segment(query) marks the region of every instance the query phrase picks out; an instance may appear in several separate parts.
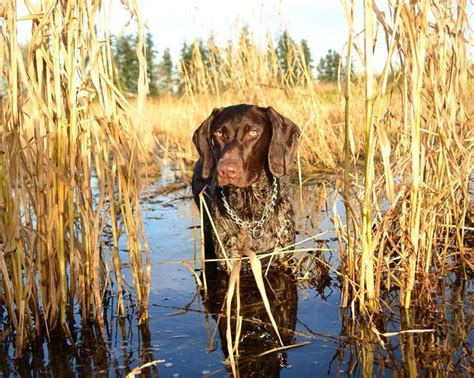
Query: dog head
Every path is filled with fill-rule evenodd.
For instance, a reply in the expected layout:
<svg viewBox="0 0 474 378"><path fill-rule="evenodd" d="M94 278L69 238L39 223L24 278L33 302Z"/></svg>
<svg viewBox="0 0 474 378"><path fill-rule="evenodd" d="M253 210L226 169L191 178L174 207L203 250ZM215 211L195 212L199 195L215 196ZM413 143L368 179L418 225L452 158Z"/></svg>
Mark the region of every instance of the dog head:
<svg viewBox="0 0 474 378"><path fill-rule="evenodd" d="M214 169L216 171L218 186L231 185L243 188L252 184L266 171L277 177L281 177L288 173L292 165L300 132L299 128L290 120L270 107L266 108L242 104L213 110L211 114L194 133L193 141L203 162L202 177L207 178Z"/></svg>

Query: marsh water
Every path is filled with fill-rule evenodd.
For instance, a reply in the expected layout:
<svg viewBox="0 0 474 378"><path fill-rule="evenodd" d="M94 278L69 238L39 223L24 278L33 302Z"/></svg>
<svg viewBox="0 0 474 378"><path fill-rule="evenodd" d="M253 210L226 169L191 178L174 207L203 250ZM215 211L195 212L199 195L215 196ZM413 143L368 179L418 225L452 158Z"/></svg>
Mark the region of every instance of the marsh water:
<svg viewBox="0 0 474 378"><path fill-rule="evenodd" d="M106 297L105 334L93 325L77 324L71 338L53 336L30 345L21 359L14 359L14 344L9 336L0 343L0 376L81 377L96 376L123 377L139 366L149 363L137 375L170 377L229 376L231 371L227 362L226 319L223 307L227 286L227 275L217 272L207 272L207 294L197 283L203 277L199 265L199 215L192 200L189 187L180 183L180 174L171 167L165 166L160 177L142 195L146 228L152 258L149 321L145 324L138 326L135 306L129 305L127 318L117 318L114 313L114 295ZM241 278L240 290L242 323L237 367L241 376L286 376L290 377L347 376L388 376L438 375L469 376L472 372L474 279L461 279L455 275L449 276L440 284L439 301L430 307L415 308L407 312L399 311L396 292L388 292L385 301L391 306L375 321L377 332L395 334L377 337L363 323L351 321L350 310L340 309L340 284L335 274L321 263L309 277L295 277L288 272L269 271L266 280L266 289L273 313L285 345L294 345L294 348L261 354L279 346L252 276L247 274ZM298 239L303 240L312 235L320 235L316 240L306 241L301 245L320 251L320 260L337 267L337 244L332 229L332 209L342 205L332 188L331 179L320 179L305 186L302 196L295 189L295 203L297 214ZM163 193L159 188L169 185L178 190ZM123 275L128 276L127 265Z"/></svg>

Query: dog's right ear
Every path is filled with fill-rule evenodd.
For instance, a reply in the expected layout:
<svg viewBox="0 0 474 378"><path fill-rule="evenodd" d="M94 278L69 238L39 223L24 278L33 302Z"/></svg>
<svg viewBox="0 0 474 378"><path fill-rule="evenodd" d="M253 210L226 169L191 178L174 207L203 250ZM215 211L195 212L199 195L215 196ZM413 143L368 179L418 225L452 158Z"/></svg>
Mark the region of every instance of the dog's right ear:
<svg viewBox="0 0 474 378"><path fill-rule="evenodd" d="M193 142L198 150L199 154L203 161L202 170L202 177L207 180L214 163L214 158L212 148L211 132L211 128L213 121L222 109L215 108L212 112L210 116L202 123L194 133L193 138Z"/></svg>

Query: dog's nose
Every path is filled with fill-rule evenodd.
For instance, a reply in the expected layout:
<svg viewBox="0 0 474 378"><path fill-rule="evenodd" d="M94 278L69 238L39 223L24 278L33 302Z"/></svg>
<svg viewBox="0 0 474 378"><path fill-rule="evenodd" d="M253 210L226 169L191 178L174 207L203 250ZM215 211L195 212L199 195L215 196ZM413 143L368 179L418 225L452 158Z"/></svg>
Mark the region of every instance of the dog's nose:
<svg viewBox="0 0 474 378"><path fill-rule="evenodd" d="M218 172L219 177L223 178L232 179L236 178L238 174L238 170L235 163L227 163L225 164L220 164L217 170Z"/></svg>

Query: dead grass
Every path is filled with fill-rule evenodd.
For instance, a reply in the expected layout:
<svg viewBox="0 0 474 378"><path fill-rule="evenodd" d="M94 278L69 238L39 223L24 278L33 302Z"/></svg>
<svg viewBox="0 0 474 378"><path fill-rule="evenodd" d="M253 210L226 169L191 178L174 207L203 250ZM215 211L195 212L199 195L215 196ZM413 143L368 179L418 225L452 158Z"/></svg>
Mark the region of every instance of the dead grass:
<svg viewBox="0 0 474 378"><path fill-rule="evenodd" d="M468 26L467 6L465 1L452 2L416 1L409 4L399 1L389 4L387 13L380 11L372 0L365 0L364 5L365 44L363 58L366 79L365 100L365 130L364 175L346 177L347 195L346 221L351 225L342 232L341 242L349 246L342 258L351 260L352 267L346 264L344 273L351 279L352 286L345 291L343 303L358 302L361 309L381 310L380 295L382 288L395 286L400 289L400 304L407 308L411 306L414 298L419 301L430 297L437 280L448 270L456 266L466 275L473 257L472 247L465 244L465 224L472 201L468 189L469 176L472 172L472 145L473 129L471 97L473 91L467 87L469 82L466 57ZM387 40L387 60L382 75L376 79L372 62L372 51L379 37ZM394 89L401 94L397 106L388 106L383 99ZM391 75L400 77L396 87L389 89L388 80ZM349 0L345 4L347 15L352 12L354 4ZM382 30L382 36L374 34L375 29ZM361 192L351 190L363 186ZM394 75L394 66L398 68Z"/></svg>
<svg viewBox="0 0 474 378"><path fill-rule="evenodd" d="M6 305L9 320L16 331L16 355L20 356L27 341L62 329L68 334L68 324L79 308L83 320L92 319L103 325L103 300L115 280L118 315L125 315L124 291L127 287L122 276L122 263L118 250L120 237L124 232L127 236L128 257L141 320L147 319L149 276L148 254L139 205L139 174L141 142L135 134L146 88L142 33L136 50L141 63L136 113L114 85L108 27L108 9L99 1L58 2L45 0L26 4L32 24L32 33L27 55L23 58L17 38L17 1L6 0L0 9L2 18L0 40L0 77L6 88L6 95L0 99L0 301ZM134 0L126 4L142 32L143 27Z"/></svg>

